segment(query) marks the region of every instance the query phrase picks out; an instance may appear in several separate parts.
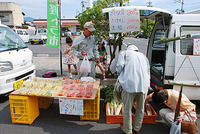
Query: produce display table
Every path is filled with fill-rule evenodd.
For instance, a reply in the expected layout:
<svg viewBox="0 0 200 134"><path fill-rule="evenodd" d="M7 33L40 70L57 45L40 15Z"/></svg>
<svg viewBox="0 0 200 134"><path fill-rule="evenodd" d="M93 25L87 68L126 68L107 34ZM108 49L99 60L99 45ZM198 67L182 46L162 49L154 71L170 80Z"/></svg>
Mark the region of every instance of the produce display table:
<svg viewBox="0 0 200 134"><path fill-rule="evenodd" d="M55 79L35 78L34 80L30 82L26 82L17 90L11 93L9 97L12 121L14 123L32 124L32 123L39 115L39 107L43 109L47 109L53 102L54 98L64 99L68 99L83 100L84 110L84 115L80 116L80 120L99 120L100 106L100 90L99 88L100 80L90 82L80 81L80 79L71 80L66 78ZM38 104L39 101L39 106Z"/></svg>

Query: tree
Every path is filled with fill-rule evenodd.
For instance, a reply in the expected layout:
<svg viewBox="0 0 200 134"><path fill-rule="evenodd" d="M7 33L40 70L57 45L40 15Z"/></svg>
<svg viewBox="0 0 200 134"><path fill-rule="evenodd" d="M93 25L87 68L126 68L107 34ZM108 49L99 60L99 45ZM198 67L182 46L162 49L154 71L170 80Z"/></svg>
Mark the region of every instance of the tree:
<svg viewBox="0 0 200 134"><path fill-rule="evenodd" d="M95 22L95 27L96 31L93 34L95 35L96 39L100 41L102 39L104 39L109 42L108 43L110 48L111 61L114 59L116 50L118 45L121 43L122 43L123 37L119 35L121 34L119 33L114 34L114 39L109 39L109 21L105 19L104 15L102 11L102 9L112 7L123 5L124 6L129 4L129 0L98 0L93 2L93 8L86 8L86 10L81 13L80 13L75 17L79 19L78 20L80 24L80 29L83 29L85 22L92 21L94 24ZM111 47L111 43L113 47L113 52L111 48ZM109 70L108 71L109 73ZM108 76L108 73L107 74Z"/></svg>

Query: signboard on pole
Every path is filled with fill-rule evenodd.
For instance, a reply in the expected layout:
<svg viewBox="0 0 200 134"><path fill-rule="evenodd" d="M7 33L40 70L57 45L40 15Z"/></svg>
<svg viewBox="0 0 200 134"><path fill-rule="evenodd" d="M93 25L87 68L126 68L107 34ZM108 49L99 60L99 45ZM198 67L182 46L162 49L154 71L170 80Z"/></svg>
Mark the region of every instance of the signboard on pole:
<svg viewBox="0 0 200 134"><path fill-rule="evenodd" d="M119 33L133 31L140 31L140 16L139 9L135 8L130 10L126 10L124 9L118 10L113 10L110 12L109 13L109 19L110 33Z"/></svg>
<svg viewBox="0 0 200 134"><path fill-rule="evenodd" d="M46 46L58 48L59 46L60 36L60 32L59 28L60 26L59 22L58 9L58 0L47 0L47 32L48 30L47 35L47 42Z"/></svg>
<svg viewBox="0 0 200 134"><path fill-rule="evenodd" d="M63 99L59 98L59 104L60 110L60 114L64 114L75 115L83 115L84 111L83 106L83 100L69 99Z"/></svg>

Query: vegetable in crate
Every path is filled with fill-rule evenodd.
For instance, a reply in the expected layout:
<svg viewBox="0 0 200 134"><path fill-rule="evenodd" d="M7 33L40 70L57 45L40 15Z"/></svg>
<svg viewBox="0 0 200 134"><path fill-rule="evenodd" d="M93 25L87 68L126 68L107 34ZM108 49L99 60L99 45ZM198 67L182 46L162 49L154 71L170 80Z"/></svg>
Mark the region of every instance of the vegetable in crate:
<svg viewBox="0 0 200 134"><path fill-rule="evenodd" d="M74 96L79 97L84 97L84 91L76 91L76 95Z"/></svg>
<svg viewBox="0 0 200 134"><path fill-rule="evenodd" d="M92 96L92 91L87 91L85 95L86 98L91 98Z"/></svg>
<svg viewBox="0 0 200 134"><path fill-rule="evenodd" d="M75 93L75 90L69 90L67 93L67 97L74 97Z"/></svg>
<svg viewBox="0 0 200 134"><path fill-rule="evenodd" d="M102 99L104 99L104 103L111 102L113 99L113 92L115 85L116 84L111 84L113 85L109 85L105 87L104 85L102 89L101 87L100 94Z"/></svg>

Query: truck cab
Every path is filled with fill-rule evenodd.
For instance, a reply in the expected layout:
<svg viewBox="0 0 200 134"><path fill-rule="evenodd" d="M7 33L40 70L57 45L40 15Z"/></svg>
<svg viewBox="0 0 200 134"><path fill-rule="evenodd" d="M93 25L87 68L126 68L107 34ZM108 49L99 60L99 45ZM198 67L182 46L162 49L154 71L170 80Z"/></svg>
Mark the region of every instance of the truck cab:
<svg viewBox="0 0 200 134"><path fill-rule="evenodd" d="M0 95L3 95L8 93L19 88L20 88L23 83L23 82L32 80L35 76L35 66L33 63L33 54L32 52L27 46L24 42L19 36L18 34L8 27L4 25L0 24Z"/></svg>

